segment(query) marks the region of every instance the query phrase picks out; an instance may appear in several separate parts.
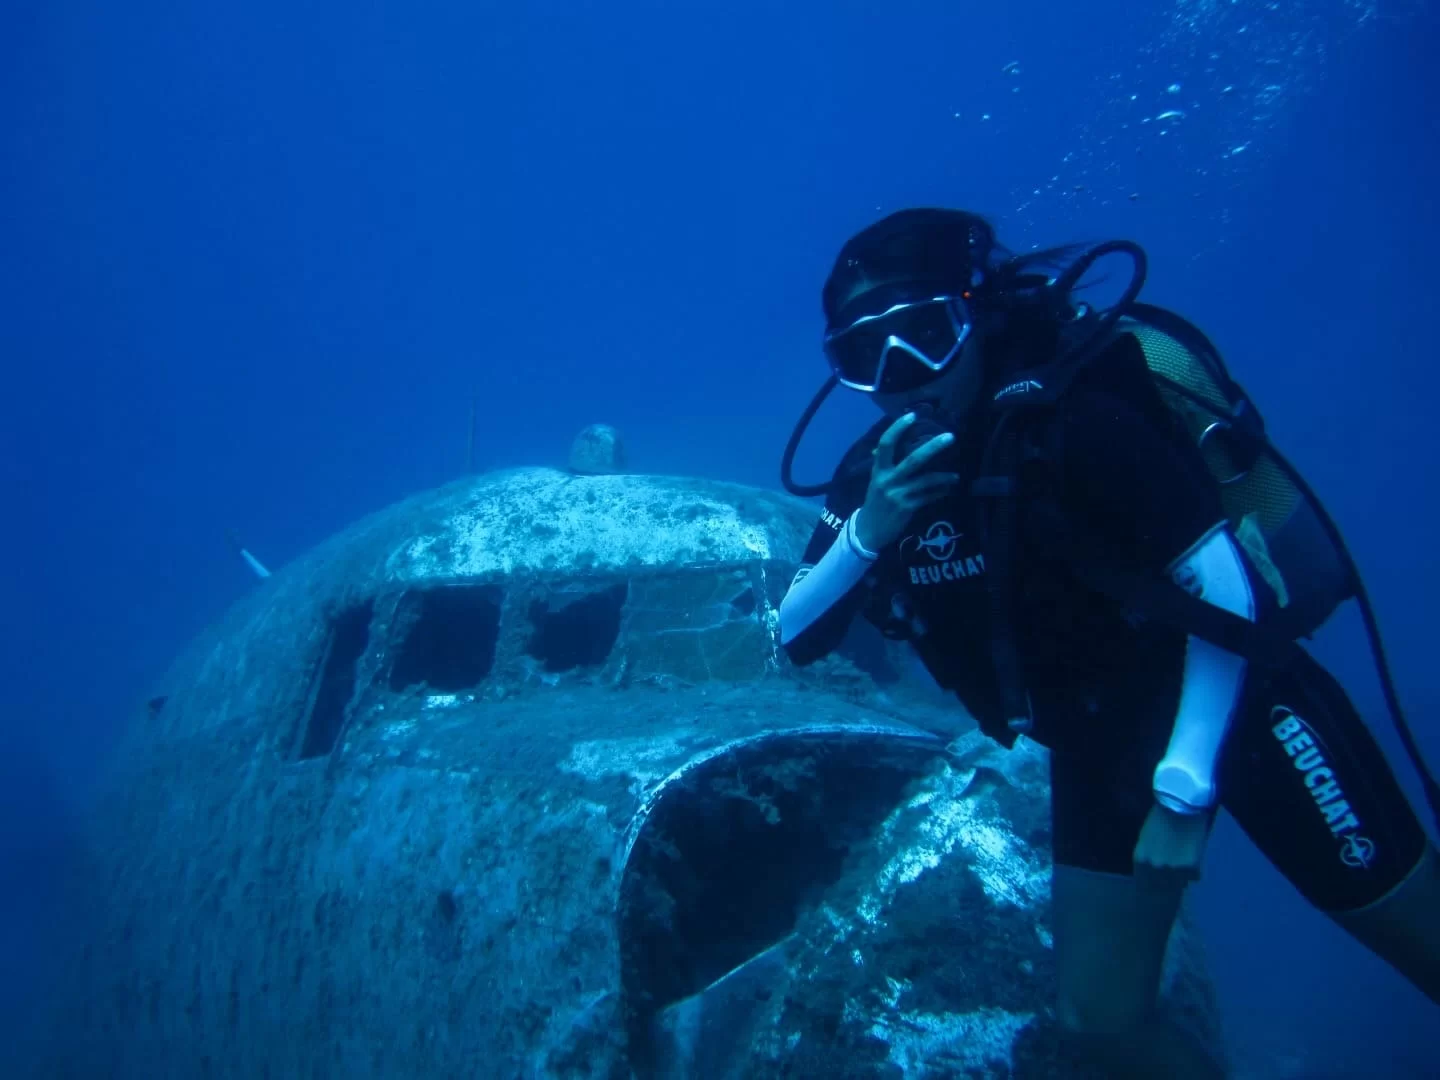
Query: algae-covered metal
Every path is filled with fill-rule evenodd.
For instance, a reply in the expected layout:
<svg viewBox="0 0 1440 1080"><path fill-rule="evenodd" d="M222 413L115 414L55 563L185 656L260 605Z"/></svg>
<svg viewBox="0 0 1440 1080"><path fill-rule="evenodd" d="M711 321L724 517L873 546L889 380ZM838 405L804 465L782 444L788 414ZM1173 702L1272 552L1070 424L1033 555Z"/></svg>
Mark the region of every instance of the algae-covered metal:
<svg viewBox="0 0 1440 1080"><path fill-rule="evenodd" d="M129 735L90 830L75 954L57 960L66 978L47 1076L300 1078L999 1075L1058 1068L1048 932L1048 810L1040 750L998 751L925 690L842 659L797 672L778 649L776 609L813 524L814 508L769 492L701 480L523 469L466 479L377 513L271 576L174 664ZM1197 967L1181 963L1171 987L1193 1004L1207 999Z"/></svg>

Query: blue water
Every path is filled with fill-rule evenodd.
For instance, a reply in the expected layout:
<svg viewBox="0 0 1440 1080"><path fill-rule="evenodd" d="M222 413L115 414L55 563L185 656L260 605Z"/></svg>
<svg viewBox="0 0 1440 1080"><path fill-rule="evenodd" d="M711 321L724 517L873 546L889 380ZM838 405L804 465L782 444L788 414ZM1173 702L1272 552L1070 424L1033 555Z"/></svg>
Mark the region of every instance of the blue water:
<svg viewBox="0 0 1440 1080"><path fill-rule="evenodd" d="M479 393L478 467L560 462L581 425L606 420L627 433L633 467L778 486L777 460L795 416L825 372L817 349L819 284L842 238L881 213L918 202L963 206L993 215L1010 247L1126 235L1151 252L1150 299L1180 309L1207 329L1343 527L1366 573L1422 744L1440 765L1440 690L1431 664L1437 535L1434 435L1440 179L1440 17L1430 4L1306 0L994 5L885 1L473 5L392 3L96 4L10 0L0 40L0 355L2 370L4 752L0 759L2 1005L13 1020L43 952L35 934L70 827L129 710L177 649L253 583L224 540L231 527L269 564L280 565L364 513L455 476L464 464L468 399ZM1299 1048L1347 1073L1436 1074L1435 1008L1307 908L1229 825L1221 825L1199 896L1235 1038L1242 1046ZM1410 790L1417 789L1384 717L1351 611L1318 644L1376 724ZM826 410L798 462L801 480L820 474L870 416L852 401Z"/></svg>

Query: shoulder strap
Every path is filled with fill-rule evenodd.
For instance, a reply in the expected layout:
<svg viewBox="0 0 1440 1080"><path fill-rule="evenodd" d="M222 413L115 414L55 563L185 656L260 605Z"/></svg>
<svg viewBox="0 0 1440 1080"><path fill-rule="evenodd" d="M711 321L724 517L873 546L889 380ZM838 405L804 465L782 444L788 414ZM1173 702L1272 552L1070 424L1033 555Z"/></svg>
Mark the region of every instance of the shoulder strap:
<svg viewBox="0 0 1440 1080"><path fill-rule="evenodd" d="M1006 728L986 733L1008 746L1021 734L1033 729L1033 712L1020 658L1014 614L1014 562L1017 540L1020 465L1039 453L1026 437L1025 422L1036 413L1012 411L1001 412L986 449L979 474L971 485L971 495L980 501L983 541L986 558L986 584L989 603L991 653Z"/></svg>
<svg viewBox="0 0 1440 1080"><path fill-rule="evenodd" d="M1092 335L1082 355L1074 355L1004 386L994 397L994 426L970 494L981 502L991 631L991 656L1000 694L1006 729L986 733L1009 746L1016 735L1033 729L1033 711L1020 657L1014 610L1014 563L1018 542L1020 469L1031 461L1056 459L1063 450L1058 444L1058 427L1054 422L1073 383L1092 364L1129 336ZM1127 359L1143 368L1144 361L1136 342L1132 355L1123 357L1113 373L1123 382L1126 376L1122 363ZM1110 375L1108 363L1101 371Z"/></svg>
<svg viewBox="0 0 1440 1080"><path fill-rule="evenodd" d="M1106 556L1099 546L1073 529L1057 510L1048 506L1036 509L1048 553L1065 562L1076 578L1125 609L1200 638L1263 667L1280 670L1291 669L1309 657L1303 648L1293 639L1265 625L1258 624L1196 597L1174 582L1122 566Z"/></svg>

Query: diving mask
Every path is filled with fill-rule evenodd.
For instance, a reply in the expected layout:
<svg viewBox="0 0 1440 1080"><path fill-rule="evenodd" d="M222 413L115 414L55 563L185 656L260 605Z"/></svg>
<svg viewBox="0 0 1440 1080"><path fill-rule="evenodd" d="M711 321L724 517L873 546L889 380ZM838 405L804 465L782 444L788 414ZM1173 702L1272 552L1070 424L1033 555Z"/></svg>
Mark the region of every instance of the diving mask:
<svg viewBox="0 0 1440 1080"><path fill-rule="evenodd" d="M896 304L880 313L861 317L842 328L825 333L822 347L839 384L862 392L905 393L926 385L953 363L974 330L969 303L961 296L940 296L926 300Z"/></svg>

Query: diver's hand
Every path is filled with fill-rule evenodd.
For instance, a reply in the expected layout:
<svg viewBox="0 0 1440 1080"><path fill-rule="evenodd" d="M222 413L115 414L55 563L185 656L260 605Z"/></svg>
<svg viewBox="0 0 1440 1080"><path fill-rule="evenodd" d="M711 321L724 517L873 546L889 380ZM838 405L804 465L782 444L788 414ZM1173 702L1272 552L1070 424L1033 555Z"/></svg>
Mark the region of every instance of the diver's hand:
<svg viewBox="0 0 1440 1080"><path fill-rule="evenodd" d="M907 413L890 426L881 437L874 452L874 463L866 499L855 522L855 537L866 550L877 552L897 538L916 510L951 493L960 479L955 473L926 473L926 463L953 442L954 434L946 433L932 437L897 463L896 454L900 439L916 418L913 413Z"/></svg>
<svg viewBox="0 0 1440 1080"><path fill-rule="evenodd" d="M1152 806L1142 828L1133 856L1137 874L1148 872L1189 881L1198 880L1208 840L1211 818L1209 814L1180 814L1157 804Z"/></svg>

